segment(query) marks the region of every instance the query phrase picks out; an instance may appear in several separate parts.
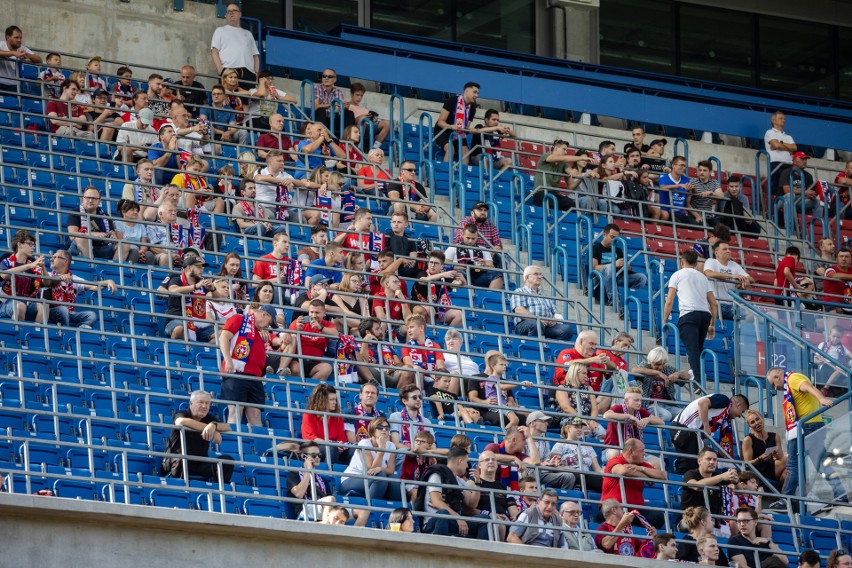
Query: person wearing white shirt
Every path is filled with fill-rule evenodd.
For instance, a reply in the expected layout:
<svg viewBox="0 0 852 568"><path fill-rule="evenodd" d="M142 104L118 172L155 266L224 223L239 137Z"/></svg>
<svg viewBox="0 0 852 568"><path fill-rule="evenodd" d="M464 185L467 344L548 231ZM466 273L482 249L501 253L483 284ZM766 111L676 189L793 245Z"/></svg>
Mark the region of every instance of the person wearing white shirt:
<svg viewBox="0 0 852 568"><path fill-rule="evenodd" d="M766 131L764 138L765 148L769 154L770 160L771 182L773 190L780 187L780 172L783 167L792 163L792 153L797 152L797 146L791 136L784 131L785 121L785 117L784 113L780 111L776 111L771 115L770 120L772 127Z"/></svg>
<svg viewBox="0 0 852 568"><path fill-rule="evenodd" d="M729 244L719 241L712 246L714 257L704 262L704 274L710 281L711 287L719 305L719 313L723 319L733 319L733 299L730 291L736 289L746 290L755 280L745 269L736 262L731 260L732 256Z"/></svg>
<svg viewBox="0 0 852 568"><path fill-rule="evenodd" d="M0 92L18 92L18 61L31 64L42 64L42 59L23 44L22 30L18 27L13 25L6 28L4 41L0 41Z"/></svg>
<svg viewBox="0 0 852 568"><path fill-rule="evenodd" d="M700 369L701 354L704 348L705 339L713 340L716 330L711 324L717 318L717 303L707 277L697 269L698 253L692 248L681 253L681 269L673 274L668 284L668 292L664 308L663 323L669 322L676 296L679 302L679 316L677 324L681 341L686 350L692 378L696 380Z"/></svg>
<svg viewBox="0 0 852 568"><path fill-rule="evenodd" d="M344 492L364 497L368 491L372 500L398 500L400 496L400 482L392 482L389 478L395 477L396 461L393 453L396 448L395 444L390 440L390 427L387 417L377 417L370 422L367 429L368 437L358 442L358 448L354 453L352 458L341 479L341 487ZM371 479L365 480L363 475L370 475Z"/></svg>
<svg viewBox="0 0 852 568"><path fill-rule="evenodd" d="M226 9L226 25L218 27L214 32L211 42L211 56L220 76L225 68L232 68L237 71L241 88L248 90L256 85L259 68L259 52L256 41L250 31L244 29L240 27L241 11L240 6L235 3L229 3Z"/></svg>

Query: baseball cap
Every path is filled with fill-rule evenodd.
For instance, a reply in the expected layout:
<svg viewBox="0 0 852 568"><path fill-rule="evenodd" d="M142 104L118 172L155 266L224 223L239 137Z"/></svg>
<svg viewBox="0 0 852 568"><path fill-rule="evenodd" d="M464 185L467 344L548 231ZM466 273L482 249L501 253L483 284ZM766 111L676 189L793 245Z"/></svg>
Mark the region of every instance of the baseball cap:
<svg viewBox="0 0 852 568"><path fill-rule="evenodd" d="M663 138L659 139L655 139L650 142L649 146L653 146L657 144L667 145L667 139Z"/></svg>
<svg viewBox="0 0 852 568"><path fill-rule="evenodd" d="M586 422L578 416L569 416L562 420L561 425L573 425L571 426L578 425L585 426Z"/></svg>
<svg viewBox="0 0 852 568"><path fill-rule="evenodd" d="M150 126L153 122L154 118L154 114L152 110L148 108L144 108L139 112L138 117L142 124Z"/></svg>
<svg viewBox="0 0 852 568"><path fill-rule="evenodd" d="M810 157L809 155L804 152L798 151L792 154L793 159L799 158L800 159L809 159Z"/></svg>
<svg viewBox="0 0 852 568"><path fill-rule="evenodd" d="M170 128L175 129L174 124L170 122L165 122L159 126L158 130L158 134L161 134L164 128Z"/></svg>
<svg viewBox="0 0 852 568"><path fill-rule="evenodd" d="M323 283L327 284L332 282L332 279L327 277L320 277L318 278L312 278L311 281L311 287L315 284L321 284Z"/></svg>
<svg viewBox="0 0 852 568"><path fill-rule="evenodd" d="M183 267L198 265L205 267L210 266L203 259L197 256L193 255L189 255L184 257L182 264Z"/></svg>
<svg viewBox="0 0 852 568"><path fill-rule="evenodd" d="M100 62L104 60L103 59L101 56L94 56L87 61L87 66L93 62L96 61Z"/></svg>
<svg viewBox="0 0 852 568"><path fill-rule="evenodd" d="M92 93L92 98L95 98L101 96L108 96L108 92L102 88L96 88Z"/></svg>
<svg viewBox="0 0 852 568"><path fill-rule="evenodd" d="M265 306L261 306L260 311L262 311L266 313L272 318L273 322L275 322L277 315L277 313L276 308L270 305L263 305Z"/></svg>
<svg viewBox="0 0 852 568"><path fill-rule="evenodd" d="M530 425L534 422L539 421L549 421L549 418L544 412L536 410L528 414L526 421L526 425Z"/></svg>
<svg viewBox="0 0 852 568"><path fill-rule="evenodd" d="M488 205L486 202L482 201L478 201L473 205L472 209L488 209Z"/></svg>

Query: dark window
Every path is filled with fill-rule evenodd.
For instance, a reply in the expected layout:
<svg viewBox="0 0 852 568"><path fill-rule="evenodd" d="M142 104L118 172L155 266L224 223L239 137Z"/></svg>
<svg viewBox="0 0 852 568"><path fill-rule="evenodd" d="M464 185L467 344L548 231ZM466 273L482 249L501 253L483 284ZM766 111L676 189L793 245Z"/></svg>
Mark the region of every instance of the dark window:
<svg viewBox="0 0 852 568"><path fill-rule="evenodd" d="M464 43L526 53L534 53L535 49L534 36L534 0L456 0L456 41Z"/></svg>
<svg viewBox="0 0 852 568"><path fill-rule="evenodd" d="M341 24L358 25L358 2L351 0L324 0L320 1L310 0L293 0L293 26L295 30L326 34Z"/></svg>
<svg viewBox="0 0 852 568"><path fill-rule="evenodd" d="M372 0L371 5L371 27L385 30L443 40L452 40L452 0L440 0L417 2L401 2L397 0Z"/></svg>
<svg viewBox="0 0 852 568"><path fill-rule="evenodd" d="M764 16L760 16L760 87L767 89L789 93L832 98L836 96L833 62L835 54L834 45L834 29L830 25Z"/></svg>
<svg viewBox="0 0 852 568"><path fill-rule="evenodd" d="M848 101L852 101L852 28L845 28L841 27L838 34L839 56L838 64L839 82L839 98Z"/></svg>
<svg viewBox="0 0 852 568"><path fill-rule="evenodd" d="M754 60L753 15L741 12L688 4L680 4L679 12L680 75L706 80L749 86L755 86L754 69Z"/></svg>
<svg viewBox="0 0 852 568"><path fill-rule="evenodd" d="M655 2L637 2L633 0L608 0L601 3L600 14L600 55L601 64L659 73L674 74L674 48L675 28L672 15L674 7L672 0L662 0Z"/></svg>

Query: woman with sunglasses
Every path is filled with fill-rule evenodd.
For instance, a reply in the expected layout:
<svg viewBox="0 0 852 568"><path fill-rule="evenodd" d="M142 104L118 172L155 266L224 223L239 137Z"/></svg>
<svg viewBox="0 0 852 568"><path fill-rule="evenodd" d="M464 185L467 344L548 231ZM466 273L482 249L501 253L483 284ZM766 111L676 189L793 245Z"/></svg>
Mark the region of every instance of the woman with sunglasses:
<svg viewBox="0 0 852 568"><path fill-rule="evenodd" d="M326 502L330 504L335 502L335 498L330 495L331 489L327 481L315 472L322 460L322 455L316 442L306 441L299 446L299 456L303 461L302 469L293 469L288 473L287 482L287 489L289 494L298 499ZM304 506L298 502L292 502L293 510L300 520L319 521L324 519L328 505L322 507L322 512L319 505L310 503Z"/></svg>
<svg viewBox="0 0 852 568"><path fill-rule="evenodd" d="M341 478L341 485L343 492L363 497L369 492L371 499L377 499L395 501L401 499L400 492L400 484L389 479L395 477L396 469L396 460L393 451L396 446L390 439L390 426L386 417L377 417L370 422L368 428L368 438L361 440L358 444L359 448L355 451L352 459ZM371 475L373 479L363 479L363 475Z"/></svg>
<svg viewBox="0 0 852 568"><path fill-rule="evenodd" d="M852 555L848 550L840 549L832 551L827 560L827 568L852 568Z"/></svg>

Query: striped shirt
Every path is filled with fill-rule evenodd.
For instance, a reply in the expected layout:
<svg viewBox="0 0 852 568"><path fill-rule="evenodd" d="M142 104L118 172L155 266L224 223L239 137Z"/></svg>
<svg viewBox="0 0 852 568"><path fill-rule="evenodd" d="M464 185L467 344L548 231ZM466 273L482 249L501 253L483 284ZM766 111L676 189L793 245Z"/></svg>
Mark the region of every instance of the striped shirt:
<svg viewBox="0 0 852 568"><path fill-rule="evenodd" d="M701 181L697 178L692 178L689 183L695 187L691 200L691 204L693 209L701 211L714 211L714 199L711 197L703 197L698 194L704 192L715 191L719 189L720 185L718 180L711 177L706 183Z"/></svg>
<svg viewBox="0 0 852 568"><path fill-rule="evenodd" d="M552 299L542 297L541 293L533 291L529 286L525 286L518 289L510 298L510 306L513 313L519 306L525 308L535 316L546 318L552 318L556 311L556 307L555 303ZM515 318L515 324L525 318L520 316Z"/></svg>

